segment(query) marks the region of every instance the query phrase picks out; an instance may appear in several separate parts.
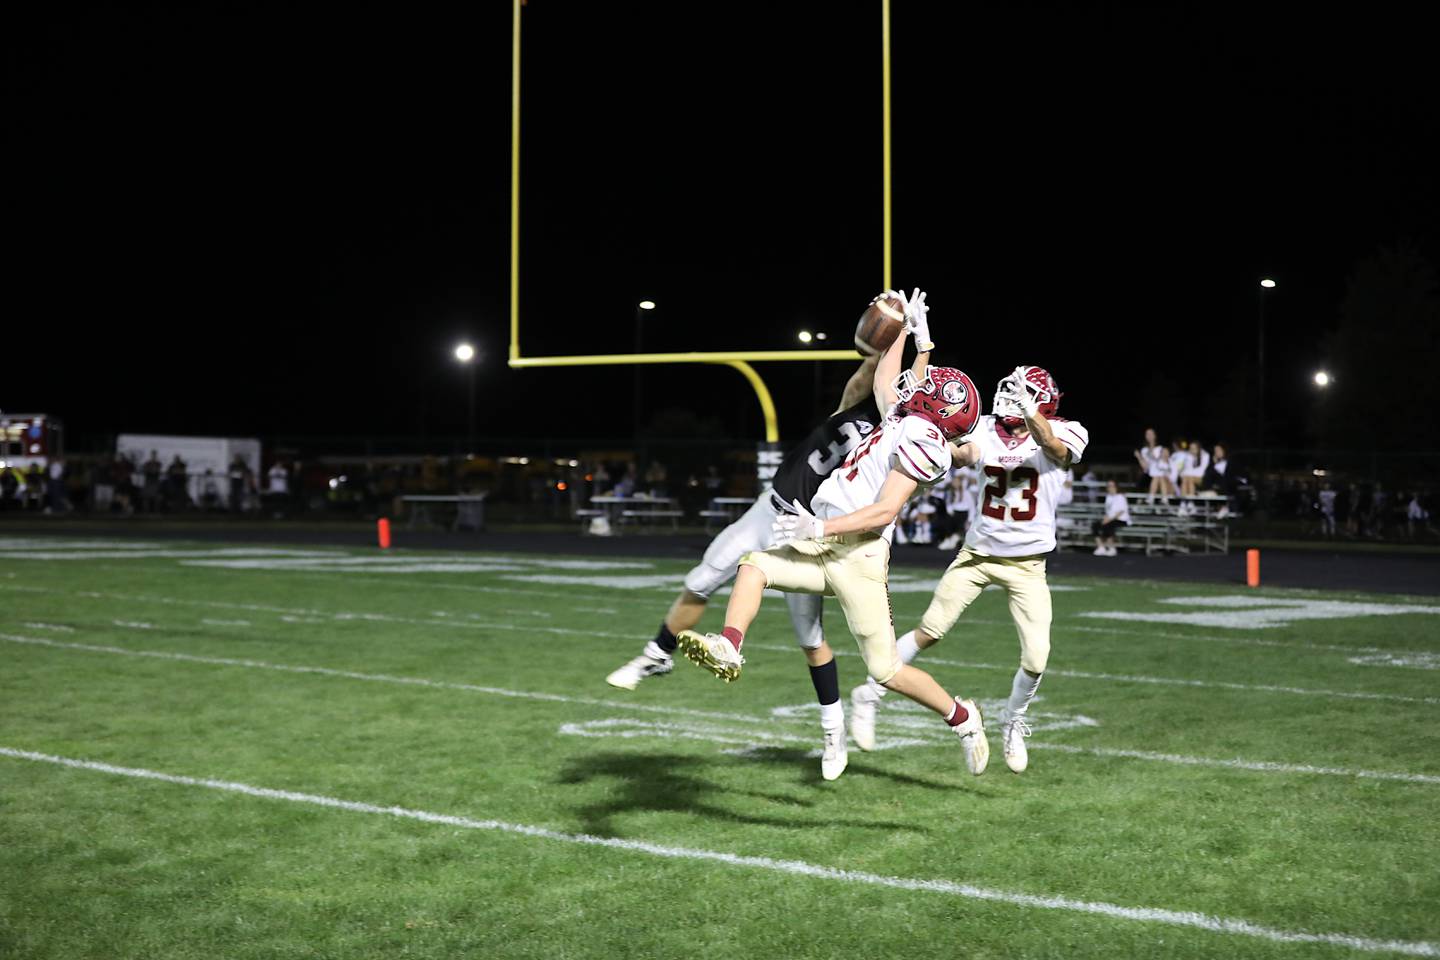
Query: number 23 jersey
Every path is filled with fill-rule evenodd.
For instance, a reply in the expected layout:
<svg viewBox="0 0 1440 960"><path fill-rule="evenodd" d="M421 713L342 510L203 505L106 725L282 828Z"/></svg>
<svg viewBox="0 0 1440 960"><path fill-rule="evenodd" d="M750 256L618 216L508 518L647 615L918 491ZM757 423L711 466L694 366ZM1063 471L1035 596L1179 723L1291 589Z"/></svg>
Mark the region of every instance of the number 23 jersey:
<svg viewBox="0 0 1440 960"><path fill-rule="evenodd" d="M1027 557L1051 552L1056 546L1055 517L1059 496L1066 478L1066 466L1052 460L1030 434L1021 439L1012 435L993 415L982 417L975 430L962 441L976 443L980 449L978 506L963 546L978 555L1002 557ZM1080 462L1088 442L1088 431L1078 422L1053 418L1048 421L1053 433L1071 453L1071 465Z"/></svg>

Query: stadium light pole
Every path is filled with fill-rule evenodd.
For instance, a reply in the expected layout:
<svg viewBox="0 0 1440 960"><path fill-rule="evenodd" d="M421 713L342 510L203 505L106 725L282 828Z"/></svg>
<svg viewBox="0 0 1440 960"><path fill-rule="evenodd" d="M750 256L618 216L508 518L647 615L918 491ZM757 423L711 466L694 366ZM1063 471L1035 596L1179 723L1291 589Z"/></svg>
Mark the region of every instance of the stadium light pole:
<svg viewBox="0 0 1440 960"><path fill-rule="evenodd" d="M1265 335L1267 294L1276 287L1276 282L1268 277L1260 280L1257 296L1257 338L1258 416L1258 446L1263 451L1265 447L1266 412L1265 397Z"/></svg>
<svg viewBox="0 0 1440 960"><path fill-rule="evenodd" d="M475 380L476 352L474 347L468 342L463 342L454 347L454 355L456 360L466 367L467 375L467 455L473 454L474 450L475 422Z"/></svg>
<svg viewBox="0 0 1440 960"><path fill-rule="evenodd" d="M637 363L633 368L633 400L632 423L633 437L638 446L641 429L641 368ZM634 353L638 356L642 351L642 321L645 315L655 310L657 306L653 300L643 299L638 302L635 310Z"/></svg>

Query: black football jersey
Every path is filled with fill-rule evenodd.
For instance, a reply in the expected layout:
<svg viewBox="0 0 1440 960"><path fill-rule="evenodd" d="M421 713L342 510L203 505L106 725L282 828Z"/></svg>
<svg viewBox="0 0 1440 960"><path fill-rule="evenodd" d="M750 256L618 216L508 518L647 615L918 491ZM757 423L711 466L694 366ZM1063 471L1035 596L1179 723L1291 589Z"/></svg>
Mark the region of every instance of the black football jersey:
<svg viewBox="0 0 1440 960"><path fill-rule="evenodd" d="M787 505L796 500L808 507L823 480L871 433L882 418L873 395L868 395L862 402L833 414L810 431L802 442L787 451L772 480L772 490Z"/></svg>

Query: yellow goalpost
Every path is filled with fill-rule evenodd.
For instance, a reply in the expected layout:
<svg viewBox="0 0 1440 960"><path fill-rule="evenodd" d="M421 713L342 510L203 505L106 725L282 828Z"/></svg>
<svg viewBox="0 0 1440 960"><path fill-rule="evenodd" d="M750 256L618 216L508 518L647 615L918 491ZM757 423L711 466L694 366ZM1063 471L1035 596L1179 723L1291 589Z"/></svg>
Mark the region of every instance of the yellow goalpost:
<svg viewBox="0 0 1440 960"><path fill-rule="evenodd" d="M852 349L657 353L532 357L521 356L519 332L519 184L520 180L521 0L513 0L512 64L510 325L509 366L513 368L649 364L698 363L726 365L742 373L755 392L764 417L767 444L779 442L778 420L771 393L751 363L781 361L857 360L861 356ZM891 289L891 223L890 38L889 0L881 0L882 12L883 165L883 289Z"/></svg>

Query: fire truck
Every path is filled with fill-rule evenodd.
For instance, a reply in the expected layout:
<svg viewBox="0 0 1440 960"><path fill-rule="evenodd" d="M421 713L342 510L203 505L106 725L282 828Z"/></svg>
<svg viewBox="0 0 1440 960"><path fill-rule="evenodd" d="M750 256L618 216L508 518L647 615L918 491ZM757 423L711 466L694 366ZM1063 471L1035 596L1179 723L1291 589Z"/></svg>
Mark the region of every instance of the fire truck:
<svg viewBox="0 0 1440 960"><path fill-rule="evenodd" d="M22 472L37 463L43 471L52 459L63 458L63 424L57 419L46 414L0 413L0 469L8 468Z"/></svg>

